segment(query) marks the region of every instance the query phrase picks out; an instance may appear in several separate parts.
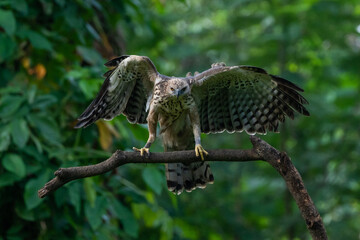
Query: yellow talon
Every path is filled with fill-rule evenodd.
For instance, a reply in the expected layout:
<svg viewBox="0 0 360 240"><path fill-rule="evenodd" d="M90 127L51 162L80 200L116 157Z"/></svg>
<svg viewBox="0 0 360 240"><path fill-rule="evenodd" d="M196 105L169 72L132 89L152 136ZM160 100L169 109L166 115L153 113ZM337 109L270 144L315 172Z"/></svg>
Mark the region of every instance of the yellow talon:
<svg viewBox="0 0 360 240"><path fill-rule="evenodd" d="M204 154L207 155L208 155L208 152L204 150L202 146L200 144L196 144L195 149L196 157L199 157L200 156L202 161L203 159L204 161Z"/></svg>
<svg viewBox="0 0 360 240"><path fill-rule="evenodd" d="M143 156L144 154L145 151L149 157L150 151L149 153L149 148L145 148L145 147L138 149L140 148L133 147L133 150L136 151L140 152L140 155Z"/></svg>

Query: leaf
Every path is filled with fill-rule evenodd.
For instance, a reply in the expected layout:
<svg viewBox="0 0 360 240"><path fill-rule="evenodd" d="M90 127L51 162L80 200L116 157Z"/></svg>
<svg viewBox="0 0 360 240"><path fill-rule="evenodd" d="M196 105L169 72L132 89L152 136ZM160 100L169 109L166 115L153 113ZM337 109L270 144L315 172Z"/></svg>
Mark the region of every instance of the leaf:
<svg viewBox="0 0 360 240"><path fill-rule="evenodd" d="M13 35L16 29L16 21L13 12L9 10L4 10L0 9L0 25L5 31L8 35Z"/></svg>
<svg viewBox="0 0 360 240"><path fill-rule="evenodd" d="M18 216L23 219L29 221L34 221L35 219L35 215L33 210L29 210L23 205L25 204L17 204L15 207L15 211L17 215Z"/></svg>
<svg viewBox="0 0 360 240"><path fill-rule="evenodd" d="M2 164L6 170L13 173L21 178L25 177L26 173L26 168L24 163L22 159L19 155L15 154L6 154L3 159Z"/></svg>
<svg viewBox="0 0 360 240"><path fill-rule="evenodd" d="M44 167L39 164L32 164L30 165L26 165L26 169L27 175L31 175L36 174L43 172Z"/></svg>
<svg viewBox="0 0 360 240"><path fill-rule="evenodd" d="M8 61L12 59L16 50L16 42L14 41L8 36L4 34L0 34L0 62Z"/></svg>
<svg viewBox="0 0 360 240"><path fill-rule="evenodd" d="M84 181L84 189L86 196L87 201L89 202L92 207L95 205L96 197L96 193L94 185L93 179L89 178L85 178Z"/></svg>
<svg viewBox="0 0 360 240"><path fill-rule="evenodd" d="M21 105L25 100L25 98L18 96L6 95L1 99L0 106L0 117L4 118L7 117L11 116L13 114L19 109Z"/></svg>
<svg viewBox="0 0 360 240"><path fill-rule="evenodd" d="M0 130L0 152L5 151L7 150L10 144L10 135L9 130L6 125L5 127Z"/></svg>
<svg viewBox="0 0 360 240"><path fill-rule="evenodd" d="M28 33L28 37L30 41L34 48L42 49L50 51L54 50L52 49L52 45L45 37L35 32L31 31Z"/></svg>
<svg viewBox="0 0 360 240"><path fill-rule="evenodd" d="M43 152L43 149L42 145L40 141L34 134L30 133L30 137L31 139L34 143L36 147L38 152L41 153Z"/></svg>
<svg viewBox="0 0 360 240"><path fill-rule="evenodd" d="M19 236L20 233L22 228L23 228L23 225L21 224L18 224L11 226L11 228L6 232L7 238L11 238L13 240L18 239L22 240L21 239Z"/></svg>
<svg viewBox="0 0 360 240"><path fill-rule="evenodd" d="M16 175L12 173L8 172L5 172L0 174L0 188L6 186L12 185L15 182L19 180L20 180L19 176Z"/></svg>
<svg viewBox="0 0 360 240"><path fill-rule="evenodd" d="M55 1L59 6L64 7L66 3L65 0L55 0Z"/></svg>
<svg viewBox="0 0 360 240"><path fill-rule="evenodd" d="M87 29L91 35L92 35L95 40L100 41L101 39L100 35L98 33L91 24L87 23L86 26Z"/></svg>
<svg viewBox="0 0 360 240"><path fill-rule="evenodd" d="M25 28L20 29L17 34L18 35L22 38L25 38L30 40L30 42L34 48L47 50L49 51L53 51L52 45L50 41L47 40L47 38L36 32Z"/></svg>
<svg viewBox="0 0 360 240"><path fill-rule="evenodd" d="M27 15L28 11L28 6L26 2L26 0L18 0L16 1L11 1L12 5L12 8L24 14L25 15Z"/></svg>
<svg viewBox="0 0 360 240"><path fill-rule="evenodd" d="M0 89L0 94L18 94L22 92L22 90L20 88L12 86L7 86L9 87L1 88ZM0 102L1 104L1 100Z"/></svg>
<svg viewBox="0 0 360 240"><path fill-rule="evenodd" d="M111 132L106 123L107 122L101 121L97 121L96 124L98 128L100 137L99 136L99 141L101 146L103 150L109 150L112 144L112 137Z"/></svg>
<svg viewBox="0 0 360 240"><path fill-rule="evenodd" d="M68 199L69 199L68 188L63 187L58 189L57 190L54 194L56 206L59 208L61 208L63 205L67 203Z"/></svg>
<svg viewBox="0 0 360 240"><path fill-rule="evenodd" d="M79 86L84 95L85 95L86 99L90 100L94 98L99 90L102 83L102 81L98 79L90 79L83 77L78 77L81 78L79 82Z"/></svg>
<svg viewBox="0 0 360 240"><path fill-rule="evenodd" d="M80 215L81 205L81 193L80 189L81 185L77 182L75 182L73 183L68 185L69 193L69 197L70 203L74 206L76 214Z"/></svg>
<svg viewBox="0 0 360 240"><path fill-rule="evenodd" d="M148 130L144 127L140 125L135 125L131 127L133 129L131 129L133 134L135 138L142 141L146 141L148 134Z"/></svg>
<svg viewBox="0 0 360 240"><path fill-rule="evenodd" d="M37 193L40 188L42 188L48 179L50 174L50 171L45 171L43 174L36 178L28 181L25 186L24 196L25 204L27 209L30 210L38 206L43 200L44 199L39 198Z"/></svg>
<svg viewBox="0 0 360 240"><path fill-rule="evenodd" d="M107 203L106 199L103 197L99 197L96 201L95 206L91 206L90 204L86 204L85 207L85 215L87 218L92 229L95 230L101 225L102 221L102 216L104 213L106 209Z"/></svg>
<svg viewBox="0 0 360 240"><path fill-rule="evenodd" d="M31 108L44 110L48 107L58 102L58 100L54 95L48 94L46 95L42 95L35 98L34 102L31 106L33 107Z"/></svg>
<svg viewBox="0 0 360 240"><path fill-rule="evenodd" d="M26 121L22 118L18 119L16 119L12 121L11 126L11 134L13 142L21 149L21 148L25 147L26 144L29 138L29 130Z"/></svg>
<svg viewBox="0 0 360 240"><path fill-rule="evenodd" d="M28 114L30 110L29 105L25 104L21 105L19 109L11 116L11 119L15 119L22 118L28 115Z"/></svg>
<svg viewBox="0 0 360 240"><path fill-rule="evenodd" d="M29 145L22 149L22 151L31 157L31 159L35 160L40 163L46 163L48 159L48 155L45 155L40 152L36 147L37 146ZM33 165L36 166L42 166L39 164L37 165ZM28 168L31 165L27 165ZM36 163L34 162L32 161L32 163Z"/></svg>
<svg viewBox="0 0 360 240"><path fill-rule="evenodd" d="M53 7L53 2L51 1L44 0L40 0L41 3L44 11L46 15L50 15L53 11L54 5Z"/></svg>
<svg viewBox="0 0 360 240"><path fill-rule="evenodd" d="M75 147L77 148L64 148L53 150L49 155L50 158L55 158L53 157L60 159L66 158L70 155L74 156L76 153L76 158L79 159L85 159L94 158L92 159L101 158L107 158L111 156L110 152L106 152L101 150L94 150L94 149Z"/></svg>
<svg viewBox="0 0 360 240"><path fill-rule="evenodd" d="M149 187L154 190L157 195L161 194L163 183L163 179L162 175L158 169L154 167L150 166L149 166L145 168L142 173L142 176L144 180Z"/></svg>
<svg viewBox="0 0 360 240"><path fill-rule="evenodd" d="M128 234L130 236L136 238L138 237L139 227L138 223L130 210L121 204L122 203L115 198L113 197L109 199L111 200L110 205L113 208L115 216L122 222L124 228L124 232Z"/></svg>
<svg viewBox="0 0 360 240"><path fill-rule="evenodd" d="M60 131L58 127L58 126L53 119L43 115L37 114L30 114L32 115L28 115L28 119L31 124L36 128L38 129L42 137L51 144L57 146L61 145L61 138Z"/></svg>
<svg viewBox="0 0 360 240"><path fill-rule="evenodd" d="M93 65L95 65L101 62L103 62L103 60L100 54L93 49L88 48L81 46L77 46L76 49L78 53L84 60L85 61Z"/></svg>
<svg viewBox="0 0 360 240"><path fill-rule="evenodd" d="M32 104L34 102L37 90L37 89L36 85L31 85L28 89L26 93L27 99L29 104Z"/></svg>

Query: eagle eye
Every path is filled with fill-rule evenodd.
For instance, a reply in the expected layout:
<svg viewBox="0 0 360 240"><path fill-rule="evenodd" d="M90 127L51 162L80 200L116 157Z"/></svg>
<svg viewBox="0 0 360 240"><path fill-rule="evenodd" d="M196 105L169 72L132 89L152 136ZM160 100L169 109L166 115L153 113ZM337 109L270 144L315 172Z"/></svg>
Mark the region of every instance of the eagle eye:
<svg viewBox="0 0 360 240"><path fill-rule="evenodd" d="M172 91L176 90L172 87L169 89Z"/></svg>

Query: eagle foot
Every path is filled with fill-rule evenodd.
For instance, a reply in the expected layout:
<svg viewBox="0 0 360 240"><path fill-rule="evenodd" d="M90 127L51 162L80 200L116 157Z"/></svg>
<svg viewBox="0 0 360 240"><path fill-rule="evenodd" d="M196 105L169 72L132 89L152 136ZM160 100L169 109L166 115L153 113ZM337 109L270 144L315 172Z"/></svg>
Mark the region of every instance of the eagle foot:
<svg viewBox="0 0 360 240"><path fill-rule="evenodd" d="M202 161L203 159L204 161L204 154L207 155L208 155L208 152L204 150L202 146L200 144L196 144L195 149L195 153L197 158L198 157L200 156Z"/></svg>
<svg viewBox="0 0 360 240"><path fill-rule="evenodd" d="M144 156L144 152L146 152L146 157L149 157L150 155L150 153L149 148L145 148L145 147L138 149L140 148L133 147L133 150L136 151L140 152L140 155L143 156Z"/></svg>

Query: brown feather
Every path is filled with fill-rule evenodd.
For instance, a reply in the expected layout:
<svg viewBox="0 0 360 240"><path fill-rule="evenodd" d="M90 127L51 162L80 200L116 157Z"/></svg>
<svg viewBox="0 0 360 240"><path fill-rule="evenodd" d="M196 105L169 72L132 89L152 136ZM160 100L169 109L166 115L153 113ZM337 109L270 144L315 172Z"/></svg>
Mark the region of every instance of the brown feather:
<svg viewBox="0 0 360 240"><path fill-rule="evenodd" d="M208 132L215 133L225 130L229 132L246 130L247 133L251 134L258 133L265 134L266 130L273 131L277 131L278 127L278 122L284 122L286 115L293 120L295 111L307 116L310 114L303 105L308 103L305 98L298 93L303 91L302 89L285 79L274 75L270 75L263 69L257 67L247 66L230 67L220 66L216 66L195 76L189 76L189 80L192 85L192 93L196 103L202 110L205 103L207 103L207 115L202 111L200 112L201 124L208 122L210 127L202 126L203 132L208 133ZM206 120L202 118L209 118Z"/></svg>
<svg viewBox="0 0 360 240"><path fill-rule="evenodd" d="M147 57L131 56L127 55L115 58L105 63L105 66L115 67L104 74L106 78L97 96L80 116L75 127L76 128L86 127L97 120L102 118L106 120L110 120L117 115L124 113L128 118L131 123L145 123L147 114L146 109L146 105L147 99L151 94L158 73L155 67Z"/></svg>

